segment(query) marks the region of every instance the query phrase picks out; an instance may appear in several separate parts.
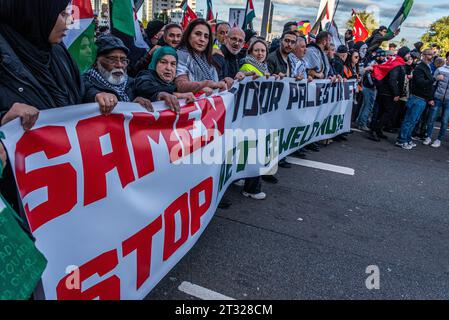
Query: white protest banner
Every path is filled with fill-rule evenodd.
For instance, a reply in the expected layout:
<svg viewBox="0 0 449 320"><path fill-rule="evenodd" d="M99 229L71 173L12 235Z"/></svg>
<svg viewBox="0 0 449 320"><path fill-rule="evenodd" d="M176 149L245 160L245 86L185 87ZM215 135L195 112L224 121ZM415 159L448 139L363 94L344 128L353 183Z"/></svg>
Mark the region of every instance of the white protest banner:
<svg viewBox="0 0 449 320"><path fill-rule="evenodd" d="M333 137L350 130L350 121L353 98L353 82L331 83L327 80L308 83L285 78L279 82L272 79L245 80L237 84L228 92L201 99L183 107L179 115L164 109L161 104L155 104L157 111L151 114L136 104L120 103L110 116L99 115L97 104L82 105L42 111L35 126L31 131L24 133L18 119L0 128L6 136L5 142L30 227L36 239L36 245L49 262L42 278L46 299L143 299L194 245L212 218L219 202L228 186L236 179L257 176L276 165L277 161L308 143Z"/></svg>

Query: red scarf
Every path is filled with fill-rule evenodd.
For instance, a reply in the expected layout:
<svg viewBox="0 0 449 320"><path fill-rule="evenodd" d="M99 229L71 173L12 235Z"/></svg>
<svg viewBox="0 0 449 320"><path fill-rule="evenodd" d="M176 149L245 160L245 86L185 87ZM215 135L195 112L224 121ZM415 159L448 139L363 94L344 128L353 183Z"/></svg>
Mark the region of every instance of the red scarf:
<svg viewBox="0 0 449 320"><path fill-rule="evenodd" d="M373 77L377 80L381 81L382 80L388 75L390 71L399 66L405 66L405 62L403 58L399 56L398 56L394 58L381 65L376 65L372 66L374 67Z"/></svg>

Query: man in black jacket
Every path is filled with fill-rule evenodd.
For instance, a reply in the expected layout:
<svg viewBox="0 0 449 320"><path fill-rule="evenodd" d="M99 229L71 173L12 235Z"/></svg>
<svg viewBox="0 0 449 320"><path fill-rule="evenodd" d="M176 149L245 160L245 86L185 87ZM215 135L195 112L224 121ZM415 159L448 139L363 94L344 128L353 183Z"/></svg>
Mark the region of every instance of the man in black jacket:
<svg viewBox="0 0 449 320"><path fill-rule="evenodd" d="M120 38L113 36L103 36L98 39L96 44L98 48L97 55L97 59L94 67L89 70L82 76L85 88L84 102L95 102L99 93L108 93L109 95L105 95L105 104L114 107L118 101L125 102L135 102L140 104L149 111L152 111L151 102L147 99L135 96L134 79L127 75L127 68L129 61L127 57L129 51ZM110 93L115 96L114 101L108 101Z"/></svg>
<svg viewBox="0 0 449 320"><path fill-rule="evenodd" d="M292 31L286 31L282 36L280 40L280 47L275 51L269 54L267 60L268 68L270 73L290 77L294 67L291 63L290 59L288 58L289 54L293 51L296 45L297 41L297 34Z"/></svg>
<svg viewBox="0 0 449 320"><path fill-rule="evenodd" d="M391 40L400 33L400 29L399 29L393 34L389 35L388 32L388 28L385 26L381 26L380 28L375 30L372 35L373 36L369 37L366 41L367 46L368 45L367 55L369 56L378 49L379 49L383 42L385 41L389 41Z"/></svg>
<svg viewBox="0 0 449 320"><path fill-rule="evenodd" d="M349 50L347 49L349 48L344 45L340 45L337 50L336 54L334 58L331 62L333 67L336 74L336 75L340 75L342 78L344 75L344 67L346 59L347 59Z"/></svg>
<svg viewBox="0 0 449 320"><path fill-rule="evenodd" d="M378 111L374 118L373 118L371 126L370 139L378 142L381 139L387 139L387 136L383 134L382 130L394 117L396 108L398 108L398 103L403 93L406 74L404 66L406 61L410 58L410 49L406 47L402 47L398 52L398 56L404 60L401 64L395 67L391 70L388 73L377 85L377 95L376 102L378 105Z"/></svg>
<svg viewBox="0 0 449 320"><path fill-rule="evenodd" d="M212 56L217 66L218 76L220 80L224 80L227 84L229 89L231 87L235 78L240 79L244 78L245 74L239 71L240 66L239 63L239 54L243 47L245 39L245 33L241 28L237 27L232 27L225 38L224 43L220 48L220 53L216 53Z"/></svg>
<svg viewBox="0 0 449 320"><path fill-rule="evenodd" d="M434 81L430 65L432 61L433 55L431 48L423 51L422 56L422 61L414 70L410 88L410 97L407 103L407 112L401 127L400 133L397 139L396 145L404 149L409 150L416 146L412 141L411 137L413 130L420 118L427 105L434 106L433 95L434 97L434 92L433 83Z"/></svg>

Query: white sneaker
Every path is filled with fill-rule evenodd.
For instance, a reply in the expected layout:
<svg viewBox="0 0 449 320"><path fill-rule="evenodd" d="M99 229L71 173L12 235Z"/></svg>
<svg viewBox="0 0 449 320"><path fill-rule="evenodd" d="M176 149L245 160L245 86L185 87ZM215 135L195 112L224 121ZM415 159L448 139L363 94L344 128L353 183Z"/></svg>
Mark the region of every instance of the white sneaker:
<svg viewBox="0 0 449 320"><path fill-rule="evenodd" d="M423 145L426 145L427 146L431 144L431 142L432 142L430 137L426 137L428 138L425 138L424 142L423 140Z"/></svg>
<svg viewBox="0 0 449 320"><path fill-rule="evenodd" d="M395 145L402 148L402 149L409 150L413 149L413 147L408 143L402 143L396 142Z"/></svg>
<svg viewBox="0 0 449 320"><path fill-rule="evenodd" d="M255 194L248 193L243 191L243 193L242 191L243 196L254 199L255 200L264 200L266 198L266 194L263 192L262 192Z"/></svg>
<svg viewBox="0 0 449 320"><path fill-rule="evenodd" d="M412 147L410 148L416 148L417 146L415 143L411 142L407 143L410 144L408 145Z"/></svg>
<svg viewBox="0 0 449 320"><path fill-rule="evenodd" d="M431 147L438 148L441 146L441 141L439 139L435 140L432 144Z"/></svg>
<svg viewBox="0 0 449 320"><path fill-rule="evenodd" d="M241 179L236 181L233 183L234 185L240 187L244 187L245 183L245 180L243 179Z"/></svg>

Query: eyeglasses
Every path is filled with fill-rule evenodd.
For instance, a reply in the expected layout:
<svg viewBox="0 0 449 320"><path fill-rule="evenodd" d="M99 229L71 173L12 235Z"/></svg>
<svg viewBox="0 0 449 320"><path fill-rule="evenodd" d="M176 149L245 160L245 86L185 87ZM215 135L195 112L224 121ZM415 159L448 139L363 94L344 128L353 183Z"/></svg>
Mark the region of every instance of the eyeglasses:
<svg viewBox="0 0 449 320"><path fill-rule="evenodd" d="M243 41L245 40L241 39L235 37L230 38L231 41L235 43L243 44L245 42Z"/></svg>
<svg viewBox="0 0 449 320"><path fill-rule="evenodd" d="M120 63L121 64L125 66L127 66L129 64L130 60L126 58L109 57L105 57L105 61L110 65L116 65Z"/></svg>
<svg viewBox="0 0 449 320"><path fill-rule="evenodd" d="M296 42L296 40L284 39L282 40L287 44L295 44Z"/></svg>

